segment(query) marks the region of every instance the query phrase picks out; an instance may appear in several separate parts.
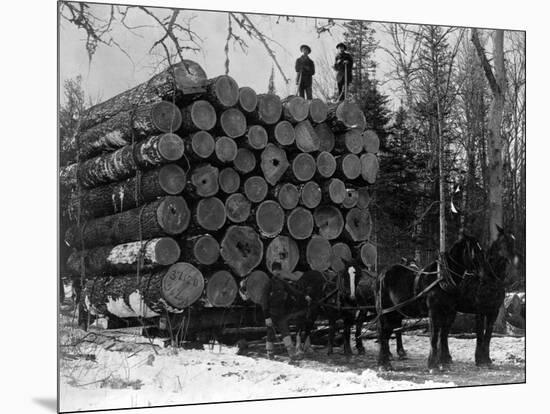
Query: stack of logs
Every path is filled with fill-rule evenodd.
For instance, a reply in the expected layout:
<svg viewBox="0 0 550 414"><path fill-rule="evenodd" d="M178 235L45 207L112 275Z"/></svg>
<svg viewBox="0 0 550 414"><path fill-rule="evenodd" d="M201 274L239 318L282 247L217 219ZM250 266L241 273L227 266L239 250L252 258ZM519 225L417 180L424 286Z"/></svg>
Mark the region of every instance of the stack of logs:
<svg viewBox="0 0 550 414"><path fill-rule="evenodd" d="M256 94L250 87L239 87L229 75L208 79L196 62L184 61L140 85L91 108L85 114L76 137L77 161L61 170L61 190L70 192L68 206L72 223L65 233L65 241L73 250L66 264L70 272L86 280L83 298L91 314L146 318L168 313L180 313L190 306L227 307L248 300L257 303L275 261L288 271L304 271L308 269L342 271L346 260L356 259L371 267L376 261L376 249L370 242L369 185L375 182L378 169L377 154L379 143L376 133L367 129L364 115L355 103L345 102L329 105L318 99L310 101L294 96L282 99L272 94Z"/></svg>

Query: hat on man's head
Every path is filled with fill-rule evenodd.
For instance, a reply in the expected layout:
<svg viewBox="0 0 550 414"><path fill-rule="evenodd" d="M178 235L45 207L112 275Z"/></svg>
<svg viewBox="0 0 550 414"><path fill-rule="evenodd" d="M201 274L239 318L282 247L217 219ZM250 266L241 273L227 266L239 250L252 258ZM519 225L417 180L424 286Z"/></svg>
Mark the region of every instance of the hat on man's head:
<svg viewBox="0 0 550 414"><path fill-rule="evenodd" d="M341 42L336 45L337 50L339 47L343 47L345 51L346 49L347 51L347 46L343 43Z"/></svg>
<svg viewBox="0 0 550 414"><path fill-rule="evenodd" d="M303 48L306 48L308 51L308 53L311 53L311 48L307 45L303 44L305 45L301 45L300 47L300 51L302 51Z"/></svg>

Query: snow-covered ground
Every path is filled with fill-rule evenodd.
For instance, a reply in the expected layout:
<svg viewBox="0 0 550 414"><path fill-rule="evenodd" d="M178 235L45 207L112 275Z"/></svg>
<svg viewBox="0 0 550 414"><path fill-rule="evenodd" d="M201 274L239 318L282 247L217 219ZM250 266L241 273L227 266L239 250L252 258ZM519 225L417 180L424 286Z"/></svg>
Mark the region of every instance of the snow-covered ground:
<svg viewBox="0 0 550 414"><path fill-rule="evenodd" d="M62 358L60 395L62 411L98 409L196 403L348 393L358 393L419 388L448 387L463 385L524 382L525 346L524 338L501 337L493 339L491 352L496 367L489 370L476 368L473 362L475 340L450 338L450 346L454 361L452 372L429 374L425 368L428 345L427 336L404 335L404 343L409 355L408 361L393 361L395 372L377 373L375 364L376 344L372 341L365 341L367 355L347 358L338 353L330 357L326 356L324 349L317 347L315 353L294 364L260 357L238 356L236 347L216 346L202 350L185 350L159 346L161 341L155 341L155 349L143 337L124 334L116 344L108 341L100 345L89 342L81 342L76 353L72 347L65 348L71 358ZM62 343L68 341L66 334L62 334Z"/></svg>

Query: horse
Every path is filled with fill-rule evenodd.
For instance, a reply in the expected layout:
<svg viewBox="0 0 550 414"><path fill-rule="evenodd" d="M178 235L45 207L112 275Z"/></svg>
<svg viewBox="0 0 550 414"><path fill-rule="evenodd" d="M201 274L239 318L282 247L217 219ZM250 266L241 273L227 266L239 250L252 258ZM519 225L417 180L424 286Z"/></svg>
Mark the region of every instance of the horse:
<svg viewBox="0 0 550 414"><path fill-rule="evenodd" d="M480 272L483 266L484 258L484 253L478 241L473 237L462 234L449 250L443 254L440 261L436 261L430 264L421 271L416 271L400 264L392 266L380 274L376 284L376 302L378 317L378 334L379 346L378 365L380 369L392 369L389 360L389 339L393 331L401 326L403 318L430 316L430 343L431 347L427 365L431 369L440 365L449 365L452 361L448 347L448 333L456 315L456 291L458 286L463 284L464 280Z"/></svg>

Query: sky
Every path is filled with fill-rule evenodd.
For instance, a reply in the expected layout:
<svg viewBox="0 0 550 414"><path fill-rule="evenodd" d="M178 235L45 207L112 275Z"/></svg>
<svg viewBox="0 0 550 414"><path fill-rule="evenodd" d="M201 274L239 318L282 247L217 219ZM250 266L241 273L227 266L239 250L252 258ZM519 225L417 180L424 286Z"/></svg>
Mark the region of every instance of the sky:
<svg viewBox="0 0 550 414"><path fill-rule="evenodd" d="M60 19L60 85L67 79L82 75L85 92L95 102L105 100L136 85L149 79L154 73L155 63L163 52L160 47L150 52L151 45L164 34L160 28L142 28L133 33L116 21L112 36L131 59L115 46L99 45L90 64L85 47L86 33L64 19ZM319 36L315 30L315 18L295 18L293 22L288 22L283 17L278 24L276 16L260 15L248 15L255 25L267 36L277 42L273 47L277 58L286 76L292 80L288 85L275 67L275 85L277 94L283 97L296 92L294 62L300 55L299 46L306 43L313 49L310 57L316 62L318 73L324 67L328 79L333 74L327 64L332 64L336 51L335 45L343 40L343 28L337 27ZM201 53L189 53L184 56L201 64L209 78L225 73L225 54L224 49L228 30L228 14L224 12L182 10L180 20L191 19L191 28L200 38ZM246 41L249 47L244 53L238 45L231 43L229 47L230 65L229 75L233 77L240 86L249 86L259 93L266 92L273 62L260 42L250 39L233 21L233 30ZM151 25L154 21L139 9L128 14L126 24L133 26ZM374 57L379 64L377 78L382 81L390 68L384 53L380 49ZM91 9L97 14L106 17L110 9L104 5L92 4ZM378 39L384 46L389 40L380 35L380 24L372 23L377 32ZM383 84L382 91L394 97L390 84ZM164 17L168 14L166 10L149 8L154 13ZM314 95L321 95L314 88Z"/></svg>

